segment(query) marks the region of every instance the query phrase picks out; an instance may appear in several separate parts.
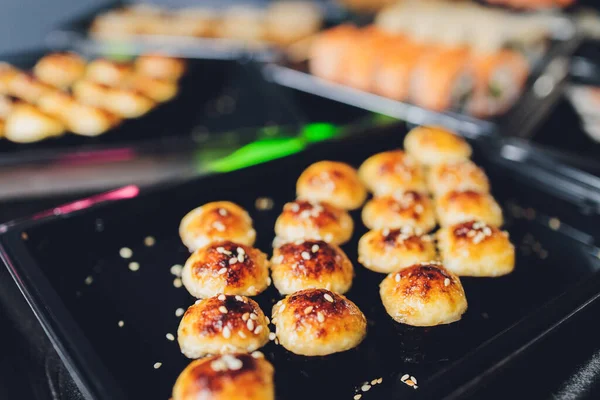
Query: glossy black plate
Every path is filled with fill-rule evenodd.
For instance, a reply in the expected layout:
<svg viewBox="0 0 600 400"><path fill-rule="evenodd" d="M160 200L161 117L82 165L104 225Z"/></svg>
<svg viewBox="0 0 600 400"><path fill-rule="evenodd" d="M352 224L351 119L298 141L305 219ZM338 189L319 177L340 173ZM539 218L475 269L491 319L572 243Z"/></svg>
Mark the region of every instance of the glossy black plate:
<svg viewBox="0 0 600 400"><path fill-rule="evenodd" d="M257 246L270 254L274 222L284 203L294 198L295 179L308 164L321 159L343 160L357 166L370 154L401 146L405 131L399 125L313 146L297 155L230 173L206 177L181 185L173 185L140 194L136 186L60 207L17 224L2 227L7 231L0 239L3 260L88 398L109 399L133 398L166 399L177 376L189 361L180 353L177 343L167 340L166 333L175 334L179 321L175 310L191 305L195 300L182 288L174 287L170 266L184 263L189 254L178 239L178 225L182 216L192 208L209 201L225 199L237 202L251 212L258 235ZM595 241L599 215L582 216L580 206L555 196L553 186L520 173L525 166L502 157L495 147L483 152L476 143L475 161L483 165L490 177L495 197L504 206L507 228L518 251L516 271L510 276L494 279L463 279L470 308L460 322L447 326L415 328L394 323L385 313L378 295L378 284L384 275L374 274L356 263L357 240L365 231L356 212L352 213L357 225L353 239L343 247L355 264L356 278L348 295L365 313L369 322L367 339L357 348L341 354L315 358L297 357L271 342L262 350L275 366L278 399L349 399L361 392L363 399L420 398L454 398L465 394L522 349L544 335L598 294L600 262ZM256 299L267 313L279 296L272 287ZM255 208L257 197L271 197L275 206L268 211ZM413 389L400 381L404 373L416 377L419 389ZM383 382L362 393L362 384L383 377ZM123 246L132 249L133 257L127 261L118 254ZM134 272L127 268L130 261L139 262L140 269ZM143 241L151 235L157 243L149 247Z"/></svg>

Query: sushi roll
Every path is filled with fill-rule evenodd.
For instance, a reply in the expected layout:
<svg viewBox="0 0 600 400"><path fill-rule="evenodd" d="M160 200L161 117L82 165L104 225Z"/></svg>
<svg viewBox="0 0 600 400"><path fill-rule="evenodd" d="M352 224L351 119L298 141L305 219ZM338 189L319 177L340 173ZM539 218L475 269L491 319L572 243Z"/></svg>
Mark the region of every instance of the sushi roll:
<svg viewBox="0 0 600 400"><path fill-rule="evenodd" d="M441 48L420 59L415 69L410 90L410 98L417 105L437 112L450 111L461 111L469 101L474 91L475 81L472 70L468 61L469 51L465 48Z"/></svg>
<svg viewBox="0 0 600 400"><path fill-rule="evenodd" d="M517 99L523 88L529 72L529 64L523 55L513 50L501 50L491 54L479 53L472 56L475 81L475 86L473 95L468 105L468 109L471 114L482 117L497 115L506 111Z"/></svg>
<svg viewBox="0 0 600 400"><path fill-rule="evenodd" d="M355 45L356 41L361 32L353 25L341 25L323 32L316 37L309 52L309 69L312 74L320 78L338 82L342 80L346 65L346 56L351 48Z"/></svg>

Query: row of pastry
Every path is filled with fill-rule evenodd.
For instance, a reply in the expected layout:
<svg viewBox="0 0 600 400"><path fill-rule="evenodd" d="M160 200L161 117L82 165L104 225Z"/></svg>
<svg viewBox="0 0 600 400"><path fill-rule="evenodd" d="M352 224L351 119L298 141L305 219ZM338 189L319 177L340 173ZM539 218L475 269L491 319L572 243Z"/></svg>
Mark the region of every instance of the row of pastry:
<svg viewBox="0 0 600 400"><path fill-rule="evenodd" d="M185 61L160 55L149 54L138 57L134 62L118 62L102 59L88 61L74 53L50 53L38 61L30 73L6 63L0 64L0 132L9 140L20 143L28 143L62 135L67 131L84 136L97 136L116 126L125 118L136 118L148 112L160 103L172 99L178 92L178 80L185 71Z"/></svg>

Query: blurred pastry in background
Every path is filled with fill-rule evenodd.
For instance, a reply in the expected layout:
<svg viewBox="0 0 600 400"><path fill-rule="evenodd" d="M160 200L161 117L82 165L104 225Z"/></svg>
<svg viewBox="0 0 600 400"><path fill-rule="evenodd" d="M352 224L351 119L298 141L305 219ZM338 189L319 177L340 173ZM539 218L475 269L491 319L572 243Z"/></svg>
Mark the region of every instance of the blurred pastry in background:
<svg viewBox="0 0 600 400"><path fill-rule="evenodd" d="M366 203L362 211L362 219L364 224L370 229L398 229L408 226L413 228L420 233L425 233L434 229L436 225L435 213L432 203L427 194L411 191L407 192L400 192L389 195L374 198Z"/></svg>
<svg viewBox="0 0 600 400"><path fill-rule="evenodd" d="M488 193L482 193L469 190L464 191L451 191L436 200L436 209L439 222L442 227L470 221L474 220L483 222L492 226L498 227L503 224L503 217L501 208L492 196Z"/></svg>
<svg viewBox="0 0 600 400"><path fill-rule="evenodd" d="M224 11L221 22L217 28L217 36L225 38L242 40L249 43L260 43L264 39L265 31L264 33L265 17L264 13L260 8L247 5L236 5L228 8Z"/></svg>
<svg viewBox="0 0 600 400"><path fill-rule="evenodd" d="M186 64L184 60L155 53L139 55L134 62L135 71L139 74L147 76L155 79L172 81L176 81L182 77L186 69Z"/></svg>
<svg viewBox="0 0 600 400"><path fill-rule="evenodd" d="M311 165L303 171L298 180L296 186L296 192L299 199L307 200L311 202L326 202L336 207L343 209L351 210L359 208L364 202L367 196L367 192L359 178L356 170L349 165L341 162L329 161L320 161Z"/></svg>
<svg viewBox="0 0 600 400"><path fill-rule="evenodd" d="M184 8L174 11L171 17L171 25L170 34L176 36L205 37L214 37L216 34L216 30L219 16L216 10L211 9L207 7L191 7L189 8Z"/></svg>
<svg viewBox="0 0 600 400"><path fill-rule="evenodd" d="M5 121L5 137L11 141L19 143L29 143L34 142L48 138L62 135L65 131L64 125L57 119L41 111L40 109L33 105L21 102L17 102L13 106Z"/></svg>
<svg viewBox="0 0 600 400"><path fill-rule="evenodd" d="M323 17L322 12L316 3L308 1L295 1L284 1L272 2L266 11L265 20L265 36L269 42L285 46L293 43L313 35L320 30L323 23Z"/></svg>
<svg viewBox="0 0 600 400"><path fill-rule="evenodd" d="M8 94L29 103L35 104L45 95L57 90L57 89L40 81L31 74L22 72L17 74L11 79L8 82Z"/></svg>
<svg viewBox="0 0 600 400"><path fill-rule="evenodd" d="M575 2L575 0L483 0L489 4L502 5L520 9L538 10L560 8L564 8L569 6Z"/></svg>
<svg viewBox="0 0 600 400"><path fill-rule="evenodd" d="M364 185L376 196L390 195L397 192L411 191L426 192L427 188L421 167L413 158L401 150L394 150L380 153L373 155L363 162L358 171L359 176Z"/></svg>
<svg viewBox="0 0 600 400"><path fill-rule="evenodd" d="M178 86L176 82L165 80L156 79L148 76L137 73L130 75L126 82L122 83L124 88L132 89L134 91L140 93L156 102L167 102L177 95L178 91Z"/></svg>
<svg viewBox="0 0 600 400"><path fill-rule="evenodd" d="M335 0L340 4L344 6L350 10L359 13L372 13L376 12L389 5L397 2L399 0Z"/></svg>
<svg viewBox="0 0 600 400"><path fill-rule="evenodd" d="M105 95L103 107L109 111L124 118L136 118L145 114L156 106L156 102L137 91L129 89L117 88L109 88Z"/></svg>
<svg viewBox="0 0 600 400"><path fill-rule="evenodd" d="M85 80L80 80L74 83L72 90L73 96L81 103L96 107L104 107L106 103L107 94L110 89L111 88L106 85L83 79Z"/></svg>
<svg viewBox="0 0 600 400"><path fill-rule="evenodd" d="M58 88L64 90L68 89L74 82L82 78L86 70L86 60L75 53L68 52L62 53L51 53L41 58L35 65L33 70L34 74L40 81Z"/></svg>
<svg viewBox="0 0 600 400"><path fill-rule="evenodd" d="M428 184L430 192L436 197L440 197L451 191L461 191L470 190L485 193L490 192L490 186L488 178L483 170L470 160L461 160L448 163L437 164L431 167L428 172Z"/></svg>
<svg viewBox="0 0 600 400"><path fill-rule="evenodd" d="M404 140L404 147L407 153L424 166L429 167L438 164L464 160L469 158L472 153L471 147L464 139L448 130L441 127L421 126L411 130L406 136Z"/></svg>
<svg viewBox="0 0 600 400"><path fill-rule="evenodd" d="M9 94L9 85L12 80L17 76L22 73L20 70L5 62L0 62L0 94Z"/></svg>
<svg viewBox="0 0 600 400"><path fill-rule="evenodd" d="M109 86L117 86L126 82L132 72L132 67L130 63L122 63L100 58L92 61L88 64L85 75L85 79L90 81Z"/></svg>

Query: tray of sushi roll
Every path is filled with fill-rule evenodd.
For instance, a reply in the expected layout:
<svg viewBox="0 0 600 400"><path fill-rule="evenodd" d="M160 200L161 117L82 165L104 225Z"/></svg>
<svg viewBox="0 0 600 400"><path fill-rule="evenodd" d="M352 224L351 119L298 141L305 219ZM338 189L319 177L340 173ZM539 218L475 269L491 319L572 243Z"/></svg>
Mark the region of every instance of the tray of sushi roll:
<svg viewBox="0 0 600 400"><path fill-rule="evenodd" d="M294 89L313 93L398 118L415 124L434 123L445 125L466 134L484 134L500 130L504 122L511 126L510 132L517 132L538 122L549 110L567 74L569 56L574 52L580 38L570 19L560 14L524 14L467 3L421 2L409 1L387 7L378 13L372 23L365 26L343 24L327 29L312 37L300 52L265 67L265 73L271 80Z"/></svg>

